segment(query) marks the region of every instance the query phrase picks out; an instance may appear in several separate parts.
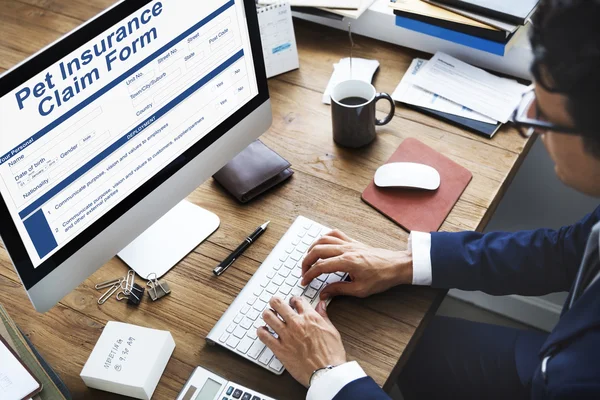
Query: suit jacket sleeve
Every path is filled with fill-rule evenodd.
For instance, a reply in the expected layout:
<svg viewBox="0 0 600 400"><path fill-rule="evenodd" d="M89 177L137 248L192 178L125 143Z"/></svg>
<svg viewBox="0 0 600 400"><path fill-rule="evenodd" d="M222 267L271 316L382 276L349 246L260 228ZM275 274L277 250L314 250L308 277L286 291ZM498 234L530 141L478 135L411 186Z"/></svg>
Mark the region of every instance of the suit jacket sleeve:
<svg viewBox="0 0 600 400"><path fill-rule="evenodd" d="M364 377L350 383L337 393L333 400L392 400L375 382L371 377Z"/></svg>
<svg viewBox="0 0 600 400"><path fill-rule="evenodd" d="M431 239L432 287L441 288L455 288L465 290L478 290L494 295L519 294L529 296L537 296L560 291L569 291L583 257L588 238L594 225L600 220L600 207L576 224L556 230L544 229L514 233L492 233L484 234L473 232L449 233L433 233Z"/></svg>

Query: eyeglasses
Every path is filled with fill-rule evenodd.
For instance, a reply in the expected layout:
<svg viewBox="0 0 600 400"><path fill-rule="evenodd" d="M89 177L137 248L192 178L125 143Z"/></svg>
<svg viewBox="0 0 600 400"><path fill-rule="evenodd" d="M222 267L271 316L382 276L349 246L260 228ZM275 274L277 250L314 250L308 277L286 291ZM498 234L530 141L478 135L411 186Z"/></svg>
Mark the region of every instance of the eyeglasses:
<svg viewBox="0 0 600 400"><path fill-rule="evenodd" d="M522 137L529 138L534 134L544 134L550 131L577 135L581 135L581 132L573 128L558 125L543 119L543 116L539 109L536 99L535 92L535 86L531 85L523 95L520 104L515 110L512 119Z"/></svg>

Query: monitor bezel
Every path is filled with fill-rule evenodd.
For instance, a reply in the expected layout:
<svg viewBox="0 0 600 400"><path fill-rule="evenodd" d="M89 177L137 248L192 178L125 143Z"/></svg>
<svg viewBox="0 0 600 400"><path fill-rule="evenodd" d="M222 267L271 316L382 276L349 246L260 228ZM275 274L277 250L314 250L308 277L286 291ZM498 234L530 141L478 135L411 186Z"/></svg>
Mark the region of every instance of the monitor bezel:
<svg viewBox="0 0 600 400"><path fill-rule="evenodd" d="M44 262L35 268L22 240L2 194L0 192L0 237L25 288L29 290L114 223L124 214L162 185L245 118L269 100L269 95L255 0L243 0L252 54L257 81L258 94L240 109L141 186ZM13 69L0 76L0 97L4 96L72 52L155 0L123 0L52 44Z"/></svg>

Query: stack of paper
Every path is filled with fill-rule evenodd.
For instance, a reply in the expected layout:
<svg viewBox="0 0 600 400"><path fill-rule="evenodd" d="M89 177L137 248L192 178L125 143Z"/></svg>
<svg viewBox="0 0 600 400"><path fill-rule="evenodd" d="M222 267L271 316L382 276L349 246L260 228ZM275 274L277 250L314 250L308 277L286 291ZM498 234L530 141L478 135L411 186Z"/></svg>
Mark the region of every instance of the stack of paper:
<svg viewBox="0 0 600 400"><path fill-rule="evenodd" d="M302 12L302 9L307 10L315 9L320 10L343 17L357 19L373 4L375 0L290 0L290 3L294 10L298 10ZM257 0L257 5L269 5L274 4L279 0Z"/></svg>
<svg viewBox="0 0 600 400"><path fill-rule="evenodd" d="M513 80L497 77L481 69L472 66L443 53L438 52L430 61L415 59L393 94L394 100L411 105L488 124L504 123L508 122L519 103L527 87Z"/></svg>

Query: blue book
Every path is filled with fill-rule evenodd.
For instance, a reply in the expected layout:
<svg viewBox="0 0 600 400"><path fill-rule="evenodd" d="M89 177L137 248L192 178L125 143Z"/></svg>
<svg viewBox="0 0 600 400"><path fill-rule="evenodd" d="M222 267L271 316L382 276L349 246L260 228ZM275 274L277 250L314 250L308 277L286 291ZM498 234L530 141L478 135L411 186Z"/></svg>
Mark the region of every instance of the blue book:
<svg viewBox="0 0 600 400"><path fill-rule="evenodd" d="M396 25L403 28L435 37L472 48L501 56L505 55L507 44L497 42L470 35L420 21L396 15Z"/></svg>

